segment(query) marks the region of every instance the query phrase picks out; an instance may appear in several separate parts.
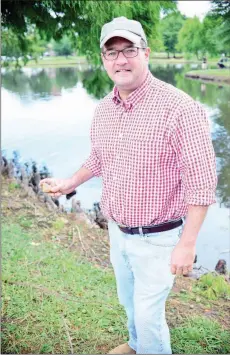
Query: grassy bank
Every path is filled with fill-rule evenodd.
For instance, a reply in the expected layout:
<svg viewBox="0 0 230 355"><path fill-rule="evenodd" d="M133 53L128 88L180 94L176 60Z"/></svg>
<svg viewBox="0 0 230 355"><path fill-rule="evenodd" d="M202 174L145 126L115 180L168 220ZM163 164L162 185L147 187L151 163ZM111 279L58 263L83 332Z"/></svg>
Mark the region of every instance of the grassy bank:
<svg viewBox="0 0 230 355"><path fill-rule="evenodd" d="M37 60L29 60L26 65L25 67L23 61L19 61L20 66L22 67L37 68L41 68L45 67L49 68L53 67L58 68L76 66L80 64L83 65L87 64L85 57L75 56L70 56L66 57L62 56L57 56L53 57L45 57L41 59L41 58L36 61ZM10 61L9 65L13 68L15 65L15 63Z"/></svg>
<svg viewBox="0 0 230 355"><path fill-rule="evenodd" d="M62 56L52 56L50 57L45 57L36 61L34 60L29 60L25 67L39 68L44 67L57 67L55 68L64 67L75 66L79 64L87 64L87 59L83 56L70 56L66 57ZM191 58L187 59L180 54L176 54L176 58L172 57L168 58L167 53L160 53L152 52L150 55L150 63L154 63L175 64L179 63L183 64L188 63L201 63L195 56L191 56ZM211 58L207 60L209 64L216 64L220 58ZM16 64L13 62L9 62L10 67L12 67ZM19 63L23 68L24 63L21 61Z"/></svg>
<svg viewBox="0 0 230 355"><path fill-rule="evenodd" d="M188 58L184 57L181 53L177 53L175 57L177 58L173 58L171 55L169 59L167 53L161 52L163 53L159 53L153 52L150 55L150 63L162 63L167 64L165 63L172 64L179 64L179 63L183 64L190 63L195 63L200 64L203 62L200 60L198 60L196 56L192 55ZM218 62L219 58L209 58L208 61L209 64L215 64Z"/></svg>
<svg viewBox="0 0 230 355"><path fill-rule="evenodd" d="M126 319L124 312L117 300L114 276L109 263L109 250L107 232L88 226L81 215L71 214L61 214L56 211L51 212L46 209L43 203L27 195L16 182L3 179L2 184L2 240L3 269L2 276L3 285L2 316L2 354L17 353L52 353L105 354L110 349L127 340ZM178 278L167 303L167 317L171 331L173 352L183 354L230 353L229 314L228 299L230 295L230 285L221 277L209 275L202 280L197 281L182 277Z"/></svg>
<svg viewBox="0 0 230 355"><path fill-rule="evenodd" d="M209 70L194 70L187 73L186 72L186 77L188 77L194 79L207 80L209 81L230 83L230 69L211 69Z"/></svg>

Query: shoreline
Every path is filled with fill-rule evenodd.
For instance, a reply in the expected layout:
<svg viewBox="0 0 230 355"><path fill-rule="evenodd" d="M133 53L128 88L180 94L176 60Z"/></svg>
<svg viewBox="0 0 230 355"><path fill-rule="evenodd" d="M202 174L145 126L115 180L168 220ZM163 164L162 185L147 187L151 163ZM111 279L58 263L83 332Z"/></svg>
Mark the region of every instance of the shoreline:
<svg viewBox="0 0 230 355"><path fill-rule="evenodd" d="M64 67L87 64L90 65L85 57L81 56L71 56L67 57L61 56L55 56L51 57L38 58L37 62L34 60L29 60L26 65L21 61L19 61L19 65L23 68L29 68L52 67ZM192 59L178 58L169 58L161 56L162 57L154 56L150 56L150 64L190 64L192 63L197 64L201 64L201 61L197 60L196 58ZM214 58L209 60L209 64L214 64L218 61ZM8 68L13 68L16 62L9 62Z"/></svg>
<svg viewBox="0 0 230 355"><path fill-rule="evenodd" d="M12 158L7 158L3 155L1 155L0 171L1 177L9 179L15 185L19 186L23 191L23 197L28 198L37 199L37 203L42 202L49 211L55 211L61 214L65 214L69 212L74 213L83 218L87 224L93 227L104 229L108 229L108 222L101 212L100 205L98 202L94 202L92 208L86 209L81 207L81 201L76 198L76 190L72 193L65 196L68 201L71 197L71 206L70 211L65 205L61 204L58 198L52 197L41 189L39 185L40 181L45 178L52 177L47 166L45 165L40 169L38 169L37 164L34 160L32 163L26 162L23 164L19 163L19 155L16 151Z"/></svg>
<svg viewBox="0 0 230 355"><path fill-rule="evenodd" d="M201 80L207 82L222 83L229 84L230 86L230 70L228 69L212 69L205 71L206 70L200 71L202 70L196 71L192 71L185 74L185 77L188 78L197 80Z"/></svg>
<svg viewBox="0 0 230 355"><path fill-rule="evenodd" d="M21 67L15 68L13 62L9 63L9 66L2 66L2 70L17 70L29 68L33 69L56 68L74 68L78 66L90 66L90 64L85 57L71 57L67 58L63 57L47 57L49 58L40 59L36 62L31 60L25 65L21 62L19 62L20 66ZM193 70L185 74L185 78L188 78L194 80L199 80L202 82L206 83L221 84L230 85L230 69L209 69L205 70ZM174 65L179 64L183 65L190 64L194 64L198 65L202 63L196 59L192 60L187 60L183 58L182 59L150 57L149 65ZM210 60L208 64L215 64L217 60Z"/></svg>
<svg viewBox="0 0 230 355"><path fill-rule="evenodd" d="M84 220L87 225L91 228L98 228L105 231L108 236L108 221L102 214L99 202L94 202L92 208L86 209L81 207L81 201L75 196L71 196L71 203L71 208L67 209L65 205L60 204L59 200L42 191L39 185L40 180L51 176L48 168L45 164L39 171L34 160L31 165L28 163L20 164L18 160L19 155L16 153L13 158L6 158L3 154L1 158L2 161L0 166L2 179L3 178L9 179L9 184L11 181L14 186L18 186L23 191L22 196L29 199L31 198L39 204L41 201L44 205L44 207L50 211L55 212L61 215L72 214L79 218ZM193 266L193 271L187 278L197 280L203 275L209 272L216 274L222 273L223 269L219 270L217 266L220 260L216 260L216 266L215 270L211 270L204 267L201 264L197 263L197 255L196 255ZM225 273L227 273L226 261L224 260ZM70 198L66 196L67 200Z"/></svg>

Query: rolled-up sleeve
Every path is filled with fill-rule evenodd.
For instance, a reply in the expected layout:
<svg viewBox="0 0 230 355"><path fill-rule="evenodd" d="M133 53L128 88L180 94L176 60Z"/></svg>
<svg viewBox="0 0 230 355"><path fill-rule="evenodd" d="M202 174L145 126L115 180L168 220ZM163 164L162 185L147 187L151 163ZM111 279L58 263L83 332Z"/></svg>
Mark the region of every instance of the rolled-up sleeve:
<svg viewBox="0 0 230 355"><path fill-rule="evenodd" d="M184 198L187 205L210 205L216 202L215 195L217 183L216 164L215 154L212 143L209 124L206 112L201 105L192 100L183 105L174 121L175 122L173 133L171 137L171 141L177 157L178 166L180 170L183 188L185 193Z"/></svg>
<svg viewBox="0 0 230 355"><path fill-rule="evenodd" d="M84 167L88 169L92 172L93 175L98 177L101 176L101 162L98 156L97 150L96 147L96 117L94 117L91 127L90 135L91 141L91 152L87 160L83 163L82 167Z"/></svg>

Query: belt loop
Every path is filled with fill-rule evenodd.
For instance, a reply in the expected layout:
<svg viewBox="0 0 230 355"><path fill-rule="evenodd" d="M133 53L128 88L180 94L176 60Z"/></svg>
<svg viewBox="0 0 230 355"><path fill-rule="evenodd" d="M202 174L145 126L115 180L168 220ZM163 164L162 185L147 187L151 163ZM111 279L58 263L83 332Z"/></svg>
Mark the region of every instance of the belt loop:
<svg viewBox="0 0 230 355"><path fill-rule="evenodd" d="M139 233L141 236L142 238L144 235L142 227L137 228L139 229Z"/></svg>

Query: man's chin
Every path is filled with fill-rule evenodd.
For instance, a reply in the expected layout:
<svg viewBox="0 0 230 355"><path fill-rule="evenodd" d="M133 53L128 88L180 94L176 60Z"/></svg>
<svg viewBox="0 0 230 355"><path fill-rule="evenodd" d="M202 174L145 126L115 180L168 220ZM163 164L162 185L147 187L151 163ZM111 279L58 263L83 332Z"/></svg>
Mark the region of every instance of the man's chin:
<svg viewBox="0 0 230 355"><path fill-rule="evenodd" d="M128 79L130 80L124 79L126 78L122 79L115 78L114 82L118 88L119 87L125 89L127 88L128 90L132 85L132 80Z"/></svg>

